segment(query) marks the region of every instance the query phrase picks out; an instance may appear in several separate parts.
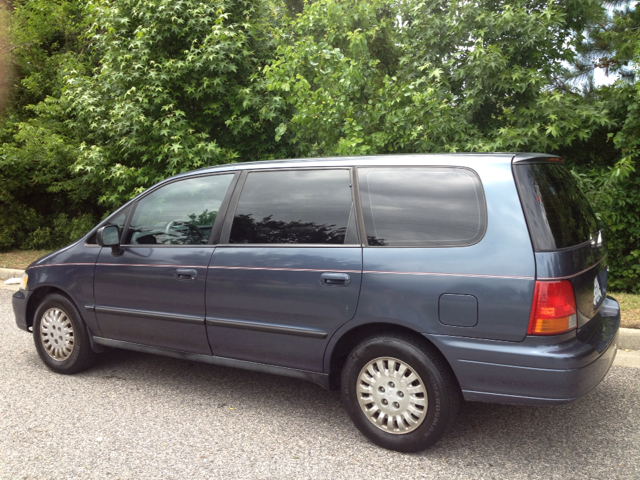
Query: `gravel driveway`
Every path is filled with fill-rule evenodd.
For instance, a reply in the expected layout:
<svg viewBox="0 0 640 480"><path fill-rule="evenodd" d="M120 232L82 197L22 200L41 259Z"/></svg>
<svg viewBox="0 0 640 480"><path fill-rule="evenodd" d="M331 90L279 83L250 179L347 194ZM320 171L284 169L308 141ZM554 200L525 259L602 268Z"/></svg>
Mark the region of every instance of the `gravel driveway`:
<svg viewBox="0 0 640 480"><path fill-rule="evenodd" d="M313 383L132 352L112 350L104 354L97 368L75 376L54 375L39 361L30 335L15 328L10 302L12 292L0 289L0 326L4 340L0 358L0 478L5 479L269 479L363 479L466 478L505 479L640 478L640 369L614 367L601 385L583 400L569 406L537 408L470 403L464 405L454 430L428 451L418 454L400 454L380 449L363 438L351 424L336 393L328 393Z"/></svg>

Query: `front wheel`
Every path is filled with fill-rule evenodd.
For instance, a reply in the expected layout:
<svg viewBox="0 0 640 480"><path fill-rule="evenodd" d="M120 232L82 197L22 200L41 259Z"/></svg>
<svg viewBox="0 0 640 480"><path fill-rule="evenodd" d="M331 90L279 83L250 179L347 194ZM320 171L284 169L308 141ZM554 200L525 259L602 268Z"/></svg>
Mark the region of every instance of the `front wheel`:
<svg viewBox="0 0 640 480"><path fill-rule="evenodd" d="M348 412L354 424L368 439L382 447L403 452L415 452L425 449L440 439L456 419L460 401L460 393L455 379L448 365L437 355L419 341L409 336L388 334L370 338L357 345L348 357L342 373L342 395Z"/></svg>
<svg viewBox="0 0 640 480"><path fill-rule="evenodd" d="M97 355L91 348L88 330L74 304L65 296L58 294L50 294L44 298L36 310L34 324L33 333L36 349L40 357L47 367L58 373L69 374L80 372L93 364Z"/></svg>

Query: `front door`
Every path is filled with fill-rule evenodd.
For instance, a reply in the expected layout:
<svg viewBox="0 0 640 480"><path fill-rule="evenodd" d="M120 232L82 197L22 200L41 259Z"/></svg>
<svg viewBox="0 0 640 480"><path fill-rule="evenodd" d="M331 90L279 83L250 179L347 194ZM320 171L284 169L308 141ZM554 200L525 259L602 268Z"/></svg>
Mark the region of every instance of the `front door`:
<svg viewBox="0 0 640 480"><path fill-rule="evenodd" d="M212 257L207 278L207 331L213 355L312 371L321 372L324 353L328 341L336 330L354 316L358 301L362 271L362 253L357 231L350 169L320 169L257 171L244 174L234 195L221 240Z"/></svg>
<svg viewBox="0 0 640 480"><path fill-rule="evenodd" d="M123 251L122 255L114 255L110 248L102 248L96 267L94 287L96 316L104 337L112 339L195 353L211 354L205 331L205 304L204 299L207 268L214 249L210 239L218 214L233 178L234 174L220 174L183 179L161 186L138 200L135 205L130 223L122 238Z"/></svg>

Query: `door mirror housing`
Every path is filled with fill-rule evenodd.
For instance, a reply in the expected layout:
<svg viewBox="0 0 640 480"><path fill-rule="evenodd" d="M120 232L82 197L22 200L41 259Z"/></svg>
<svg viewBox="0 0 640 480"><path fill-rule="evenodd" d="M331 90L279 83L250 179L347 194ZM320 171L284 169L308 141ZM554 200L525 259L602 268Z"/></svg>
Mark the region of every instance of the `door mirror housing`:
<svg viewBox="0 0 640 480"><path fill-rule="evenodd" d="M96 233L96 243L102 247L111 247L113 255L120 255L124 252L120 244L120 232L118 227L114 225L107 225L107 226L100 227Z"/></svg>

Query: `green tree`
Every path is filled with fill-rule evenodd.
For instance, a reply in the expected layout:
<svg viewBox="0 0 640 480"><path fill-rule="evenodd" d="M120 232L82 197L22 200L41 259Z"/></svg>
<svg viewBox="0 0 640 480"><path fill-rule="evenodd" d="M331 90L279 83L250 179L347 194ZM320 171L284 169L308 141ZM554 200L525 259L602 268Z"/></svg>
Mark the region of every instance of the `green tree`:
<svg viewBox="0 0 640 480"><path fill-rule="evenodd" d="M253 0L222 0L206 2L195 0L96 0L88 4L87 13L94 24L88 37L99 64L92 72L81 69L69 70L66 78L65 97L70 103L74 115L73 128L83 134L82 152L74 168L82 178L101 188L100 203L111 208L158 181L171 175L214 164L289 156L289 146L275 143L273 131L281 121L274 106L279 100L266 90L260 69L272 58L276 39L273 34L274 11L269 4Z"/></svg>
<svg viewBox="0 0 640 480"><path fill-rule="evenodd" d="M79 236L107 211L166 176L212 164L298 156L459 151L541 151L565 156L595 204L609 239L613 288L640 289L640 174L634 169L640 147L639 88L635 75L640 58L640 19L633 2L592 0L369 0L217 0L206 2L187 0L14 0L0 17L9 21L10 44L0 38L0 61L11 52L14 87L0 122L0 248L57 246ZM589 75L596 66L622 76L615 85L603 87L571 80ZM612 13L602 6L623 6Z"/></svg>
<svg viewBox="0 0 640 480"><path fill-rule="evenodd" d="M595 130L591 136L564 149L560 153L574 165L574 172L596 207L597 213L606 232L610 255L611 272L610 289L640 292L640 172L636 167L640 154L640 83L637 76L640 57L640 13L635 7L635 2L623 0L603 2L610 8L597 20L587 26L584 41L577 45L578 56L571 67L563 72L557 84L558 88L579 93L585 104L605 104L613 125ZM593 74L596 68L601 68L608 74L619 78L613 85L597 86L593 80Z"/></svg>
<svg viewBox="0 0 640 480"><path fill-rule="evenodd" d="M320 0L308 5L286 30L275 61L265 71L269 86L293 107L293 115L279 126L277 133L293 144L300 156L457 151L537 151L560 154L567 159L595 205L609 242L612 288L640 291L640 265L639 176L634 170L640 136L638 109L638 87L633 81L638 62L638 17L632 6L610 15L604 7L612 2L590 1L458 1ZM583 87L568 80L588 74L588 65L619 73L625 78L612 87L595 88L592 82ZM569 74L565 64L572 63L577 67Z"/></svg>
<svg viewBox="0 0 640 480"><path fill-rule="evenodd" d="M86 62L81 34L84 29L81 2L70 0L17 0L12 3L12 9L2 11L9 27L11 59L15 73L9 106L0 122L0 237L0 248L15 246L51 247L68 241L90 226L97 213L91 200L92 191L82 179L73 176L70 169L79 154L77 136L67 123L67 105L62 97L64 69Z"/></svg>
<svg viewBox="0 0 640 480"><path fill-rule="evenodd" d="M579 41L575 33L601 12L600 1L510 1L374 0L367 2L352 0L319 0L306 7L302 14L293 19L275 61L265 69L270 88L285 98L295 113L278 127L278 135L289 134L288 139L302 155L336 155L397 152L482 151L528 150L552 152L577 140L587 139L596 129L610 124L604 103L583 103L580 95L551 89L550 84L574 54L571 46Z"/></svg>

